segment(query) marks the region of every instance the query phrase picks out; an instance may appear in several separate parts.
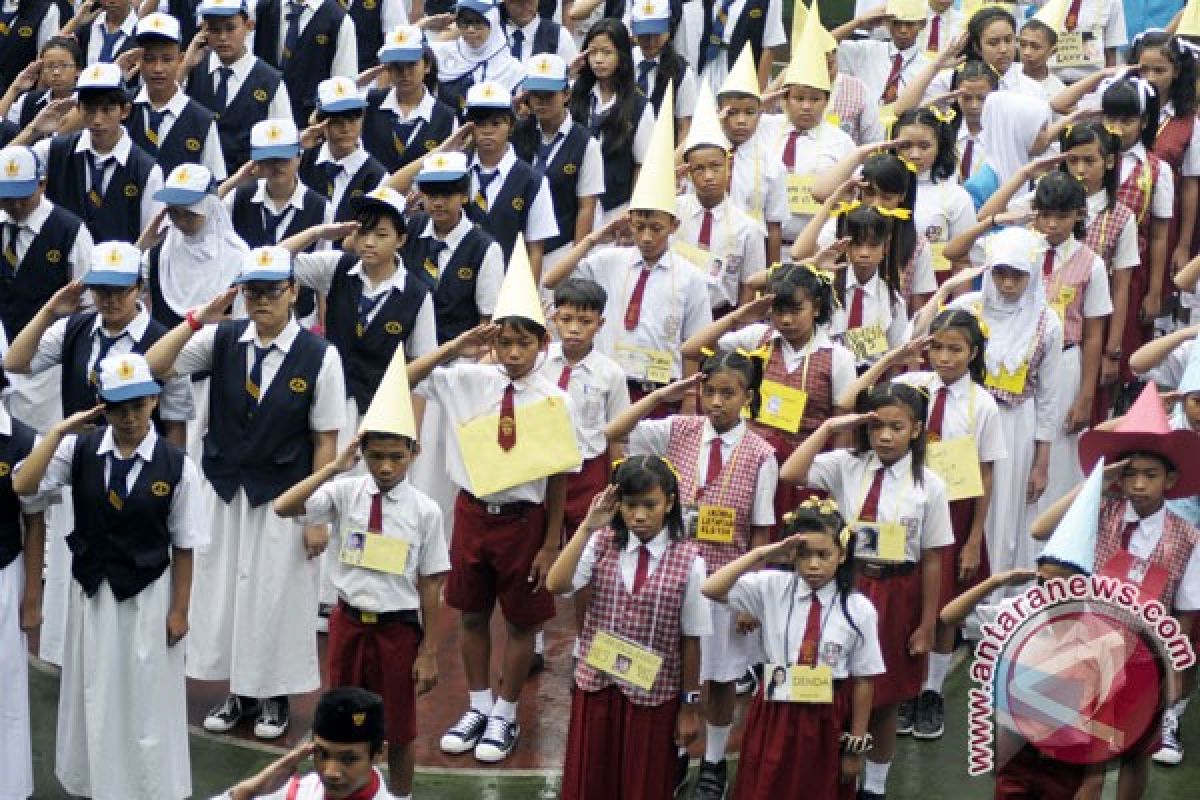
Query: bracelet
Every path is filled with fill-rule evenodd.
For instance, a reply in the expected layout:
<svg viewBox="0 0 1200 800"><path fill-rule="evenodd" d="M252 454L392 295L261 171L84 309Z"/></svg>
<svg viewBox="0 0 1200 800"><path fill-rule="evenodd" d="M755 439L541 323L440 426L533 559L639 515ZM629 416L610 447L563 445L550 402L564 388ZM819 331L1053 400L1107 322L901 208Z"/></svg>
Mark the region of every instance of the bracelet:
<svg viewBox="0 0 1200 800"><path fill-rule="evenodd" d="M873 748L873 736L868 732L860 736L853 736L847 732L842 734L840 740L842 752L848 755L861 755L871 751Z"/></svg>
<svg viewBox="0 0 1200 800"><path fill-rule="evenodd" d="M205 326L196 317L193 310L189 310L185 315L185 320L193 332L199 332Z"/></svg>

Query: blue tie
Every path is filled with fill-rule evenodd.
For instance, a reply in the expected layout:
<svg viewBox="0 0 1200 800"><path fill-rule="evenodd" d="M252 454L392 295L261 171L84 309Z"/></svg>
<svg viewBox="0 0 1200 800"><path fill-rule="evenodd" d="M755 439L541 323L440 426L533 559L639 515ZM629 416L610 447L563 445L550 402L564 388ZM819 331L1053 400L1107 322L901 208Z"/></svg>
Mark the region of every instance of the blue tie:
<svg viewBox="0 0 1200 800"><path fill-rule="evenodd" d="M271 213L264 202L262 207L264 230L270 240L271 244L277 244L280 239L280 228L285 218L291 210L291 206L285 206L282 212L275 214Z"/></svg>
<svg viewBox="0 0 1200 800"><path fill-rule="evenodd" d="M102 331L97 331L97 338L98 344L96 357L92 363L92 368L89 375L89 381L93 384L97 383L96 372L99 365L109 353L114 344L126 336L124 332L112 337L106 336Z"/></svg>
<svg viewBox="0 0 1200 800"><path fill-rule="evenodd" d="M92 151L86 152L89 178L91 185L89 193L89 198L94 206L98 209L103 204L104 180L108 167L112 162L112 158L98 159Z"/></svg>
<svg viewBox="0 0 1200 800"><path fill-rule="evenodd" d="M127 482L129 473L137 460L136 456L126 459L121 459L115 453L110 455L109 463L110 467L108 483L108 499L111 505L119 511L123 508L123 504L128 494Z"/></svg>
<svg viewBox="0 0 1200 800"><path fill-rule="evenodd" d="M215 100L214 104L219 112L227 109L228 105L228 99L229 81L233 73L232 68L222 66L218 68L218 80L215 91Z"/></svg>
<svg viewBox="0 0 1200 800"><path fill-rule="evenodd" d="M326 182L325 193L327 198L332 200L335 192L335 184L337 177L341 174L343 167L339 164L335 162L323 162L322 167L326 176Z"/></svg>
<svg viewBox="0 0 1200 800"><path fill-rule="evenodd" d="M304 8L303 4L294 0L288 0L288 11L286 15L287 27L281 61L281 67L286 67L294 56L297 48L300 31L300 26L299 22Z"/></svg>
<svg viewBox="0 0 1200 800"><path fill-rule="evenodd" d="M254 358L246 382L247 410L251 415L261 399L262 391L262 367L266 356L273 348L273 344L265 347L259 347L250 343L254 351Z"/></svg>
<svg viewBox="0 0 1200 800"><path fill-rule="evenodd" d="M499 174L498 170L491 171L485 173L483 169L480 165L476 164L474 167L478 186L475 198L476 205L485 213L488 211L488 202L486 198L486 193L489 186Z"/></svg>
<svg viewBox="0 0 1200 800"><path fill-rule="evenodd" d="M119 28L111 33L108 31L107 26L102 24L100 27L100 32L102 36L102 41L100 50L97 61L104 63L112 63L116 54L118 44L125 36L123 29Z"/></svg>
<svg viewBox="0 0 1200 800"><path fill-rule="evenodd" d="M548 143L543 139L539 145L536 165L544 171L548 165L549 158L553 150L563 138L563 134L560 130Z"/></svg>
<svg viewBox="0 0 1200 800"><path fill-rule="evenodd" d="M360 290L360 295L358 301L358 315L356 331L358 337L362 338L369 323L369 316L380 303L389 293L385 291L372 298L367 297L364 291Z"/></svg>
<svg viewBox="0 0 1200 800"><path fill-rule="evenodd" d="M414 132L419 124L423 121L419 116L407 121L401 121L398 116L393 118L394 145L397 153L402 153L406 150Z"/></svg>
<svg viewBox="0 0 1200 800"><path fill-rule="evenodd" d="M448 246L444 241L434 238L428 238L423 240L426 244L426 250L427 254L423 263L423 267L426 274L435 284L439 274L438 257Z"/></svg>
<svg viewBox="0 0 1200 800"><path fill-rule="evenodd" d="M649 84L649 75L657 66L657 60L645 59L638 64L637 83L643 95L648 97L650 93Z"/></svg>
<svg viewBox="0 0 1200 800"><path fill-rule="evenodd" d="M145 129L146 137L153 146L155 153L160 148L161 140L159 132L166 116L169 112L165 109L161 111L154 111L148 104L145 106L146 120L146 125Z"/></svg>
<svg viewBox="0 0 1200 800"><path fill-rule="evenodd" d="M712 23L709 40L701 45L701 57L698 72L702 72L705 66L711 61L716 58L724 44L725 29L728 22L728 12L734 0L722 0Z"/></svg>
<svg viewBox="0 0 1200 800"><path fill-rule="evenodd" d="M522 59L522 54L524 38L524 34L522 30L518 29L513 31L511 38L511 51L513 58L519 61Z"/></svg>

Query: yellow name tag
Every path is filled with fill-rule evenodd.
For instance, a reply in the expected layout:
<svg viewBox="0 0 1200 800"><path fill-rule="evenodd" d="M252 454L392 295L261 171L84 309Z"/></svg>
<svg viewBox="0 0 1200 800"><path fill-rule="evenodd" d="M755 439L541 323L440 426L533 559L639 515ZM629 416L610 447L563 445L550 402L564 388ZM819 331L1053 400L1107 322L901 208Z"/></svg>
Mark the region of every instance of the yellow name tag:
<svg viewBox="0 0 1200 800"><path fill-rule="evenodd" d="M673 239L671 247L673 253L677 254L689 264L702 272L705 276L709 275L715 260L711 252L691 243L678 239Z"/></svg>
<svg viewBox="0 0 1200 800"><path fill-rule="evenodd" d="M877 324L873 324L860 328L847 330L844 335L848 347L854 354L857 360L862 361L887 352L888 348L888 341L882 327Z"/></svg>
<svg viewBox="0 0 1200 800"><path fill-rule="evenodd" d="M760 388L762 402L758 420L762 423L793 434L798 432L806 408L807 394L804 390L792 388L771 380L764 380Z"/></svg>
<svg viewBox="0 0 1200 800"><path fill-rule="evenodd" d="M390 574L401 575L405 573L410 546L406 540L358 530L350 530L344 535L342 548L339 554L339 561L349 566L359 567Z"/></svg>
<svg viewBox="0 0 1200 800"><path fill-rule="evenodd" d="M880 123L885 131L891 131L892 127L898 118L895 112L895 103L888 104L880 108L879 113Z"/></svg>
<svg viewBox="0 0 1200 800"><path fill-rule="evenodd" d="M668 351L656 350L618 342L614 349L614 358L622 368L626 375L634 379L660 384L670 383L673 363L672 355Z"/></svg>
<svg viewBox="0 0 1200 800"><path fill-rule="evenodd" d="M627 639L607 632L601 631L596 634L589 649L585 661L591 667L607 674L618 680L632 685L645 691L651 691L663 662L663 658L651 650Z"/></svg>
<svg viewBox="0 0 1200 800"><path fill-rule="evenodd" d="M798 665L766 664L765 674L772 677L764 690L767 702L813 703L829 704L833 702L833 677L831 668L827 664L813 667Z"/></svg>
<svg viewBox="0 0 1200 800"><path fill-rule="evenodd" d="M935 272L944 272L952 270L953 265L949 259L945 256L944 251L946 243L942 242L929 243L932 255L932 262Z"/></svg>
<svg viewBox="0 0 1200 800"><path fill-rule="evenodd" d="M1051 305L1061 322L1065 322L1065 312L1067 307L1075 300L1077 292L1076 288L1072 286L1064 286L1059 289L1057 296L1051 300Z"/></svg>
<svg viewBox="0 0 1200 800"><path fill-rule="evenodd" d="M720 506L700 505L698 509L696 532L696 539L719 544L733 544L736 524L736 513L734 509Z"/></svg>
<svg viewBox="0 0 1200 800"><path fill-rule="evenodd" d="M1059 32L1055 53L1052 57L1051 66L1076 68L1083 67L1100 67L1104 66L1102 31L1094 31L1090 38L1085 40L1083 31L1074 32Z"/></svg>
<svg viewBox="0 0 1200 800"><path fill-rule="evenodd" d="M1028 374L1028 364L1024 363L1016 370L1010 373L1006 368L1002 367L999 373L988 372L985 377L985 385L1015 395L1021 395L1024 391Z"/></svg>
<svg viewBox="0 0 1200 800"><path fill-rule="evenodd" d="M814 199L812 191L816 176L812 174L787 174L787 193L790 212L795 215L815 215L821 208L821 204Z"/></svg>
<svg viewBox="0 0 1200 800"><path fill-rule="evenodd" d="M458 426L456 433L459 450L470 484L469 490L478 497L485 497L527 482L576 469L583 463L571 420L564 402L555 396L538 402L517 405L515 409L516 443L508 450L501 449L498 442L499 414L483 415Z"/></svg>
<svg viewBox="0 0 1200 800"><path fill-rule="evenodd" d="M926 463L943 480L946 485L948 499L952 501L961 499L980 497L984 492L976 443L973 435L927 443Z"/></svg>
<svg viewBox="0 0 1200 800"><path fill-rule="evenodd" d="M879 561L892 562L902 562L906 560L906 546L907 532L905 526L895 522L871 521L856 520L854 524L857 554L861 557Z"/></svg>

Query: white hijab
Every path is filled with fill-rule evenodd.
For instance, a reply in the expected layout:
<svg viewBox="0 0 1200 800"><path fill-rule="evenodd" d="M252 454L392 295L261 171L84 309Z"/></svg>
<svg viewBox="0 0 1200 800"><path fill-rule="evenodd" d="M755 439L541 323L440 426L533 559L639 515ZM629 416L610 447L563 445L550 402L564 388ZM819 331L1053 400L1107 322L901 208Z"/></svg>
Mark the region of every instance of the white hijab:
<svg viewBox="0 0 1200 800"><path fill-rule="evenodd" d="M982 314L990 329L985 355L988 372L997 374L1002 366L1010 373L1019 369L1036 346L1033 337L1037 334L1039 318L1047 304L1040 266L1048 245L1044 237L1026 228L1010 227L989 236L985 243L985 251L987 270L983 275L982 295L983 301ZM1002 265L1028 273L1031 277L1022 295L1015 301L1006 301L995 286L991 268Z"/></svg>
<svg viewBox="0 0 1200 800"><path fill-rule="evenodd" d="M471 47L462 35L455 40L433 48L437 61L439 80L447 82L456 80L484 65L484 74L475 77L477 81L494 80L508 86L506 75L514 69L523 74L519 64L512 56L498 9L493 8L484 15L489 25L488 38L480 48Z"/></svg>
<svg viewBox="0 0 1200 800"><path fill-rule="evenodd" d="M236 233L224 204L214 195L206 195L204 199L188 209L204 215L205 221L196 236L188 236L173 226L169 227L159 257L159 281L165 302L176 315L183 315L190 309L204 304L229 287L237 277L249 248Z"/></svg>
<svg viewBox="0 0 1200 800"><path fill-rule="evenodd" d="M995 172L1000 184L1004 183L1033 158L1031 152L1035 139L1052 118L1051 108L1044 99L1015 91L997 90L988 95L983 108L981 118L981 143L987 155L987 162Z"/></svg>

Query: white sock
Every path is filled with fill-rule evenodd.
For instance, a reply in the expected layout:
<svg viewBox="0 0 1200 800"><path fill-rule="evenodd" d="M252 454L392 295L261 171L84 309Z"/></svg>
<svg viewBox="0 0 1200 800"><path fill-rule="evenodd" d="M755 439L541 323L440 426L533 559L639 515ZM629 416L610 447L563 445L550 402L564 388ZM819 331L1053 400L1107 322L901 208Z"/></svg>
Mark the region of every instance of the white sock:
<svg viewBox="0 0 1200 800"><path fill-rule="evenodd" d="M509 722L515 721L517 714L517 703L508 701L502 698L497 698L491 713L492 717L499 717Z"/></svg>
<svg viewBox="0 0 1200 800"><path fill-rule="evenodd" d="M472 709L476 710L485 715L490 715L492 711L494 702L493 695L490 689L479 691L469 691L469 702Z"/></svg>
<svg viewBox="0 0 1200 800"><path fill-rule="evenodd" d="M412 800L412 794L411 793L402 796L396 795L392 796L397 800Z"/></svg>
<svg viewBox="0 0 1200 800"><path fill-rule="evenodd" d="M933 691L942 694L943 684L952 662L953 653L945 653L931 652L928 659L928 672L923 689Z"/></svg>
<svg viewBox="0 0 1200 800"><path fill-rule="evenodd" d="M1192 698L1186 697L1171 707L1171 713L1175 715L1175 719L1183 719L1183 712L1187 711L1188 703Z"/></svg>
<svg viewBox="0 0 1200 800"><path fill-rule="evenodd" d="M725 758L728 741L731 731L732 725L719 726L706 723L706 735L704 760L713 764L717 764Z"/></svg>
<svg viewBox="0 0 1200 800"><path fill-rule="evenodd" d="M543 630L536 631L535 637L534 650L535 654L539 654L544 655L545 649L545 634Z"/></svg>
<svg viewBox="0 0 1200 800"><path fill-rule="evenodd" d="M865 763L865 776L864 783L862 788L867 791L879 794L885 794L887 777L891 761L887 762L879 763L872 761L868 758Z"/></svg>

